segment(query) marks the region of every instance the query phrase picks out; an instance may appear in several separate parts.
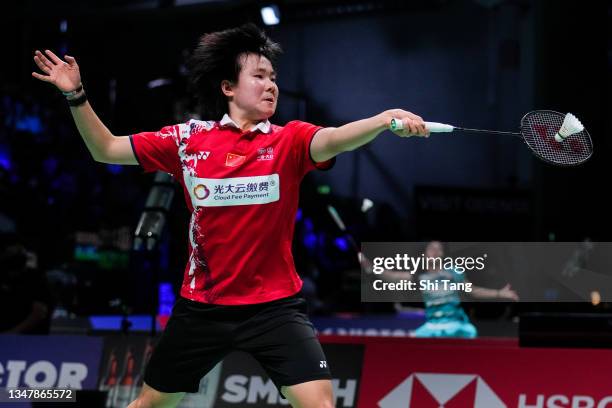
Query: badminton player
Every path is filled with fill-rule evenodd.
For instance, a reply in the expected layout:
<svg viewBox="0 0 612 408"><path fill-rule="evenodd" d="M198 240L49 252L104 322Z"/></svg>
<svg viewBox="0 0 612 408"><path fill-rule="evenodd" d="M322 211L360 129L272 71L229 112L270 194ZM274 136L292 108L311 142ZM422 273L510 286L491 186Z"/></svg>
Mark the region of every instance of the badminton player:
<svg viewBox="0 0 612 408"><path fill-rule="evenodd" d="M477 337L477 330L471 322L462 307L458 290L444 290L441 286L436 290L421 290L425 308L426 322L415 330L414 337L450 337L473 338ZM420 281L428 281L432 282L446 280L455 283L470 283L466 278L464 273L460 273L453 269L436 269L436 262L426 264L429 268L419 273L416 278ZM519 297L509 284L498 290L471 285L471 292L465 293L476 299L487 300L494 300L517 301ZM441 259L445 257L444 244L439 241L431 241L426 244L424 254L426 258ZM394 280L403 279L409 279L413 276L409 273L393 271L386 271L385 276Z"/></svg>
<svg viewBox="0 0 612 408"><path fill-rule="evenodd" d="M146 370L144 387L139 397L129 407L175 407L186 392L196 392L201 378L232 350L249 352L264 368L274 383L294 407L333 407L330 368L306 313L304 299L299 295L302 284L293 264L291 245L300 181L310 170L330 168L337 154L353 150L371 141L390 126L392 117L401 119L405 129L393 132L399 136L428 136L425 124L419 116L401 109L394 109L335 128L325 128L301 121L292 121L281 127L268 120L275 112L279 98L274 62L282 49L253 24L204 35L192 55L190 66L191 81L202 108L202 119L167 126L157 131L116 137L98 118L87 99L75 57L65 55L65 62L51 51L35 52L34 60L42 73L32 72L33 77L54 85L65 95L76 125L93 158L98 162L141 166L146 171L162 171L172 174L181 184L192 216L188 232L189 254L179 298Z"/></svg>

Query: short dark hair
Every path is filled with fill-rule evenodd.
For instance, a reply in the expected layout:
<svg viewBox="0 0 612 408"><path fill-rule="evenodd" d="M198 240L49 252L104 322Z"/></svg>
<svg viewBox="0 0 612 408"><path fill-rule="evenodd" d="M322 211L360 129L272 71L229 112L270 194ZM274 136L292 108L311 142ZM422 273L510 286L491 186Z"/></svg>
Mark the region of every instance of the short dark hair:
<svg viewBox="0 0 612 408"><path fill-rule="evenodd" d="M218 120L224 114L228 112L228 105L227 98L221 90L220 84L224 79L236 84L242 65L241 56L251 54L265 56L274 65L282 50L279 44L274 42L260 29L253 22L237 27L203 35L200 39L188 62L189 76L189 86L197 100L199 112L204 120Z"/></svg>

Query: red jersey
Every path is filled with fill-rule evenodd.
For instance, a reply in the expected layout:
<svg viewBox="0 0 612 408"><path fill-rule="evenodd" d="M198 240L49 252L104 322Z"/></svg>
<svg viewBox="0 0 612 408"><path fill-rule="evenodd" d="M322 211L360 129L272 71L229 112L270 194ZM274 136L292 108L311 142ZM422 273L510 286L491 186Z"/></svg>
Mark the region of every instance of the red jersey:
<svg viewBox="0 0 612 408"><path fill-rule="evenodd" d="M293 121L282 127L263 121L249 131L243 133L226 114L220 122L191 120L186 123L165 127L156 132L143 132L129 136L135 156L145 171L163 171L171 174L181 183L191 215L189 227L189 256L180 293L183 297L200 302L225 305L239 305L265 302L293 295L301 289L302 283L295 269L291 249L300 182L306 173L316 168L327 169L333 165L333 161L315 164L310 155L310 144L315 132L322 127L299 121Z"/></svg>

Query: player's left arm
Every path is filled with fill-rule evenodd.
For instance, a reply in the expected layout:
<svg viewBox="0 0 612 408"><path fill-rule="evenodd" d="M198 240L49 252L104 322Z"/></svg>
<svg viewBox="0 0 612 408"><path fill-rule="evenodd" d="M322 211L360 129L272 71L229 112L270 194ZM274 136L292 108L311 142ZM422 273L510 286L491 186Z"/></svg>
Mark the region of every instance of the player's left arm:
<svg viewBox="0 0 612 408"><path fill-rule="evenodd" d="M480 287L472 285L472 292L470 293L471 297L478 299L495 299L509 301L518 301L519 297L517 293L511 288L510 284L506 284L503 288L499 289L495 289Z"/></svg>
<svg viewBox="0 0 612 408"><path fill-rule="evenodd" d="M364 119L352 122L336 128L332 127L324 128L320 130L314 135L310 148L310 152L312 157L315 162L324 162L343 152L352 151L376 138L382 132L390 128L391 120L394 118L403 120L403 129L393 132L400 137L419 136L428 136L429 134L421 117L410 112L400 109L391 109L369 118Z"/></svg>

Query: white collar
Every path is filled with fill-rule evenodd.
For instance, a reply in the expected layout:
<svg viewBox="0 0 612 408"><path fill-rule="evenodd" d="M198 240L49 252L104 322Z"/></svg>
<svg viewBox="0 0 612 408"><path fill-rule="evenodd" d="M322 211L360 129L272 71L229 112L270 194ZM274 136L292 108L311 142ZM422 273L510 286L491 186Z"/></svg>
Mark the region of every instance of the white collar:
<svg viewBox="0 0 612 408"><path fill-rule="evenodd" d="M263 133L269 133L271 130L271 124L268 119L264 122L260 122L251 129L251 131L259 130ZM220 122L220 125L223 126L229 125L235 127L235 128L239 128L239 127L230 117L227 113L223 116L223 117Z"/></svg>

